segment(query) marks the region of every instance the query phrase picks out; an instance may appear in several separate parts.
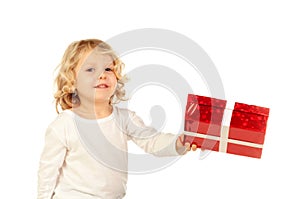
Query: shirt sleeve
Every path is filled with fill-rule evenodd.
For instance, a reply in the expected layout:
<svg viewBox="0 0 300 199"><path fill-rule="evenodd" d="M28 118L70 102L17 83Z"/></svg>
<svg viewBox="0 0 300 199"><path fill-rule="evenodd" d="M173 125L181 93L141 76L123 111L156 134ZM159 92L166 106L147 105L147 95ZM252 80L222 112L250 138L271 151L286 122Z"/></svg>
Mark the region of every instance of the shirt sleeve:
<svg viewBox="0 0 300 199"><path fill-rule="evenodd" d="M66 144L62 138L60 138L54 129L48 126L45 136L45 142L43 151L41 155L39 166L38 177L38 199L51 199L53 195L54 189L56 185L60 169L64 161L67 149Z"/></svg>
<svg viewBox="0 0 300 199"><path fill-rule="evenodd" d="M130 139L147 153L154 154L152 155L159 156L174 156L179 155L176 150L176 141L178 136L174 134L158 132L156 129L149 126L146 126L141 118L137 116L134 112L129 112L129 115L127 125L127 131Z"/></svg>

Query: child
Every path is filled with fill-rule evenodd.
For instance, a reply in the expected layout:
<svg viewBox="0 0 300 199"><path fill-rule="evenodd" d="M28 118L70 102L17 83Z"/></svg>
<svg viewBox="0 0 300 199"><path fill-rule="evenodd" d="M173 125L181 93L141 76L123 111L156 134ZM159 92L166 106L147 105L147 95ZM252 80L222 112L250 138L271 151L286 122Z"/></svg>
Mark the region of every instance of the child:
<svg viewBox="0 0 300 199"><path fill-rule="evenodd" d="M183 145L183 135L163 134L150 127L145 126L142 121L134 112L119 108L114 104L124 99L124 76L122 76L123 63L115 54L109 45L100 40L94 39L75 41L67 48L59 66L58 74L55 80L56 88L55 98L56 102L56 110L59 114L55 120L48 126L45 137L45 145L41 156L38 177L38 199L97 199L101 198L110 199L123 198L126 192L127 174L127 140L131 140L147 152L159 156L165 156L182 155L191 149L190 144ZM191 148L195 150L195 145Z"/></svg>

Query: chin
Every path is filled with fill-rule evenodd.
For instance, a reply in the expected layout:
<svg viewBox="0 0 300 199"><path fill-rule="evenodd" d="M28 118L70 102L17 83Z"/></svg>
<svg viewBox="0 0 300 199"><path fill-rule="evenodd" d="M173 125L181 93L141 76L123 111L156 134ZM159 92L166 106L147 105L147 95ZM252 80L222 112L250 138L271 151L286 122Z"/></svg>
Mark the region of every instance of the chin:
<svg viewBox="0 0 300 199"><path fill-rule="evenodd" d="M104 97L106 98L95 98L95 103L109 103L109 99L111 98L107 97Z"/></svg>

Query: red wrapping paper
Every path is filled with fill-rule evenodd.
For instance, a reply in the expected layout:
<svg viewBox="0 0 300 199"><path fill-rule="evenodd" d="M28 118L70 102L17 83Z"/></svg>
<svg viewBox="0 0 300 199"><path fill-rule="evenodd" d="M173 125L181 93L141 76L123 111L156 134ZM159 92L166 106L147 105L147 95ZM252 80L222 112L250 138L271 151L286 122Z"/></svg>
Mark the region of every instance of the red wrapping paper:
<svg viewBox="0 0 300 199"><path fill-rule="evenodd" d="M185 130L189 135L185 135L184 142L187 142L191 144L196 144L198 148L206 149L216 151L220 151L233 154L257 158L261 158L262 148L264 141L268 117L269 115L269 108L262 107L240 103L236 102L233 110L229 128L224 127L222 122L225 109L226 109L226 100L219 99L189 94L187 101L185 117ZM225 142L225 152L223 150ZM220 142L222 142L222 147L220 146Z"/></svg>
<svg viewBox="0 0 300 199"><path fill-rule="evenodd" d="M188 96L185 117L185 131L194 132L205 135L220 136L221 125L223 116L224 110L226 106L226 102L227 101L208 97L200 96L189 94ZM186 135L184 141L192 144L196 144L198 148L213 150L217 151L218 149L219 141L212 140L195 137Z"/></svg>

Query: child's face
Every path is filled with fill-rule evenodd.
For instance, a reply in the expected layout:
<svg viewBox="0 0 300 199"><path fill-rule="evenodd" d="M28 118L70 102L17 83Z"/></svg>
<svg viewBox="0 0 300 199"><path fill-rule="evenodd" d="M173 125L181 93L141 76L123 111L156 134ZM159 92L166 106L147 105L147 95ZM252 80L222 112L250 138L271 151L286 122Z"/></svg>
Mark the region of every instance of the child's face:
<svg viewBox="0 0 300 199"><path fill-rule="evenodd" d="M81 66L78 67L77 71L77 75L76 86L79 98L80 98L81 104L87 102L91 102L96 103L94 102L109 103L110 98L114 93L116 87L117 81L116 77L113 71L113 60L111 56L101 54L98 50L93 50L87 57Z"/></svg>

